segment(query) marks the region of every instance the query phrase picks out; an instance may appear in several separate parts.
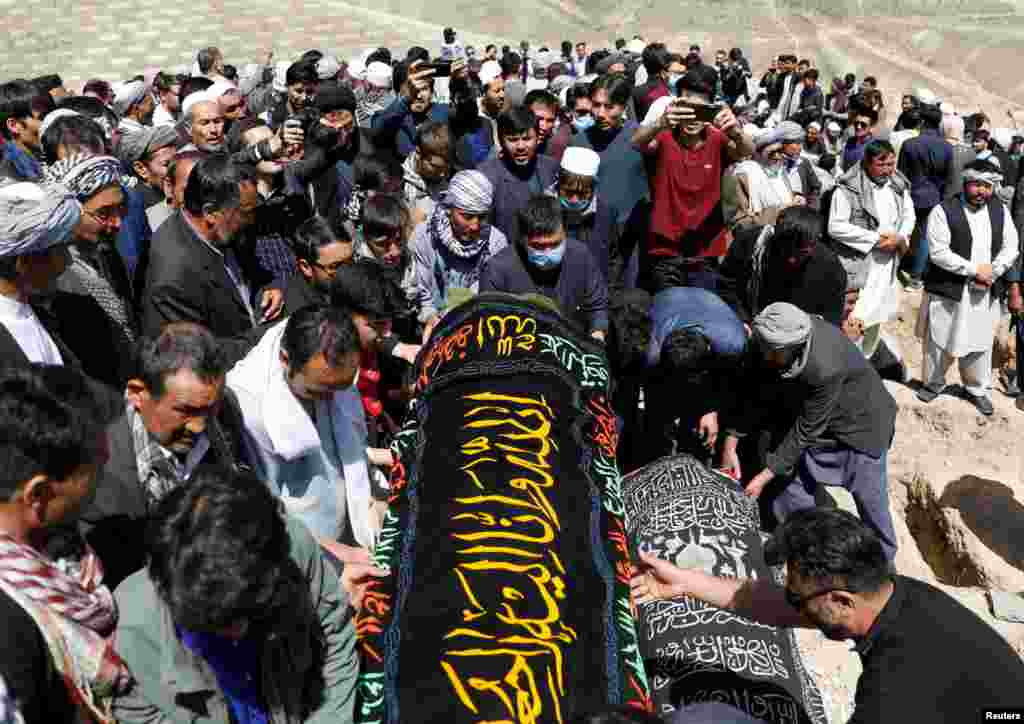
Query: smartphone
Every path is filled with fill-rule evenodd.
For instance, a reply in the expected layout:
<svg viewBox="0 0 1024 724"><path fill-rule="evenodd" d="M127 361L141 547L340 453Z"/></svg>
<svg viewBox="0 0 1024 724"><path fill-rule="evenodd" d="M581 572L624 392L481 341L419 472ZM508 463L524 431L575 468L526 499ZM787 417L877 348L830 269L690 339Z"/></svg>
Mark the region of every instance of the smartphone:
<svg viewBox="0 0 1024 724"><path fill-rule="evenodd" d="M694 112L697 121L708 123L712 123L724 107L719 104L708 104L681 100L677 100L676 104L690 108Z"/></svg>
<svg viewBox="0 0 1024 724"><path fill-rule="evenodd" d="M429 70L431 69L435 71L434 77L450 77L451 73L452 64L449 60L444 62L434 63L422 63L416 67L416 71Z"/></svg>

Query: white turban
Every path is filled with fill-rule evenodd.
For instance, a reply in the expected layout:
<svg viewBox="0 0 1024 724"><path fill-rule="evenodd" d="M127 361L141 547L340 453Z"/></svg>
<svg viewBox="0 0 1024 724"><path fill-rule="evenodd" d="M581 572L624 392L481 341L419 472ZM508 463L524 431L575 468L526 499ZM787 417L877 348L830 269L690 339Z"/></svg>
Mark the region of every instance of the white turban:
<svg viewBox="0 0 1024 724"><path fill-rule="evenodd" d="M126 115L129 109L143 100L148 92L148 86L142 81L135 81L124 84L120 87L115 95L112 105L113 110L120 116Z"/></svg>

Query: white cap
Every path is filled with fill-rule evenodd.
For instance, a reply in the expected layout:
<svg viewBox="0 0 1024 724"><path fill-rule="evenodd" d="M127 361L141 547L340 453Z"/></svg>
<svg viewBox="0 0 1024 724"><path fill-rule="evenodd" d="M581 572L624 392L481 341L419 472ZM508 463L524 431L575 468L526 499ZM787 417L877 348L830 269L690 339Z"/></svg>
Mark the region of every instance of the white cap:
<svg viewBox="0 0 1024 724"><path fill-rule="evenodd" d="M237 92L238 90L236 85L230 81L223 79L215 81L205 92L209 100L215 100L232 91Z"/></svg>
<svg viewBox="0 0 1024 724"><path fill-rule="evenodd" d="M940 99L928 88L918 88L915 92L915 96L921 104L928 105L937 105Z"/></svg>
<svg viewBox="0 0 1024 724"><path fill-rule="evenodd" d="M596 177L600 164L600 155L591 149L580 147L568 147L564 151L560 167L567 172L576 175L588 177Z"/></svg>
<svg viewBox="0 0 1024 724"><path fill-rule="evenodd" d="M480 81L483 86L487 86L491 82L501 77L502 73L501 66L497 61L489 60L482 64L478 76Z"/></svg>
<svg viewBox="0 0 1024 724"><path fill-rule="evenodd" d="M316 70L320 80L326 80L334 78L339 72L341 67L339 61L334 56L326 55L318 61L316 65Z"/></svg>
<svg viewBox="0 0 1024 724"><path fill-rule="evenodd" d="M287 83L286 81L287 71L291 64L289 61L279 61L275 66L273 84L273 89L279 93L283 93L287 91Z"/></svg>
<svg viewBox="0 0 1024 724"><path fill-rule="evenodd" d="M940 106L941 113L945 115L956 115L956 108L952 103L948 102L943 102Z"/></svg>
<svg viewBox="0 0 1024 724"><path fill-rule="evenodd" d="M208 91L198 91L190 94L181 102L181 114L184 119L190 120L190 112L194 105L201 102L216 102L217 96L211 96Z"/></svg>
<svg viewBox="0 0 1024 724"><path fill-rule="evenodd" d="M827 125L827 130L834 133L838 133L842 130L840 125L835 121L830 121Z"/></svg>
<svg viewBox="0 0 1024 724"><path fill-rule="evenodd" d="M381 62L373 62L368 65L366 69L366 80L372 85L378 88L389 88L392 84L392 76L393 72L391 67Z"/></svg>
<svg viewBox="0 0 1024 724"><path fill-rule="evenodd" d="M630 53L637 54L642 54L645 48L645 44L643 40L635 38L627 45L627 49Z"/></svg>

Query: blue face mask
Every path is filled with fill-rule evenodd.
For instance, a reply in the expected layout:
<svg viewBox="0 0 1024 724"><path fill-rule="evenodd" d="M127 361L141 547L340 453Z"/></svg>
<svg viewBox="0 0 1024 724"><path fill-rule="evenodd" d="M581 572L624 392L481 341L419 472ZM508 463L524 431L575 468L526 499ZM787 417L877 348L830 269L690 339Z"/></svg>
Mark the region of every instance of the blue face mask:
<svg viewBox="0 0 1024 724"><path fill-rule="evenodd" d="M581 212L587 209L591 203L591 199L580 199L574 202L567 199L560 195L559 198L560 203L563 209L574 212Z"/></svg>
<svg viewBox="0 0 1024 724"><path fill-rule="evenodd" d="M538 250L528 247L528 261L539 269L546 270L552 269L561 264L566 246L564 240L560 245L551 249L543 250Z"/></svg>
<svg viewBox="0 0 1024 724"><path fill-rule="evenodd" d="M579 131L585 131L593 126L595 122L594 116L590 115L578 118L574 118L572 124Z"/></svg>

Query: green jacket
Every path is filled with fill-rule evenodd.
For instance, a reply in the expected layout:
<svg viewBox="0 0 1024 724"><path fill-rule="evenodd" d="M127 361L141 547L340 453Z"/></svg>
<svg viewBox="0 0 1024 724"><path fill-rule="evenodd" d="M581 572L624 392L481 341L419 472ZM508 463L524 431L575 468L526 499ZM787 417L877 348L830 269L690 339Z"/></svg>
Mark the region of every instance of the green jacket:
<svg viewBox="0 0 1024 724"><path fill-rule="evenodd" d="M358 667L355 649L355 632L347 600L334 567L326 562L317 543L301 522L289 516L286 521L291 541L291 558L308 580L310 601L296 601L296 614L281 631L268 638L262 652L262 692L273 724L352 724ZM230 724L230 705L219 688L212 669L179 642L169 610L161 600L145 569L126 579L115 591L120 617L115 640L116 648L136 680L128 695L114 700L113 715L121 724Z"/></svg>

